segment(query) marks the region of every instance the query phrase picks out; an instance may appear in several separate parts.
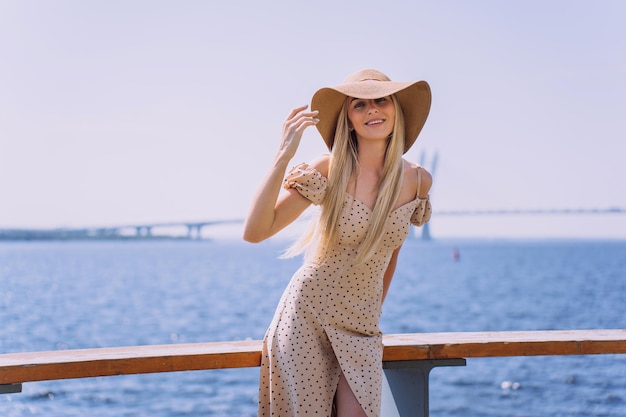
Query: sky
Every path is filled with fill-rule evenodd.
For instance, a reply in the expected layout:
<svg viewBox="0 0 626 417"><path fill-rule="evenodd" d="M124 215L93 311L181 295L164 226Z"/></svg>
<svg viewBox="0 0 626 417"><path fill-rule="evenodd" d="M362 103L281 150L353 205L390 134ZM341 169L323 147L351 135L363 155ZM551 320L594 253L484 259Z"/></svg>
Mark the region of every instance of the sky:
<svg viewBox="0 0 626 417"><path fill-rule="evenodd" d="M277 150L283 121L292 108L309 103L316 89L341 83L347 75L364 68L377 68L396 81L427 80L434 96L428 122L406 158L421 163L433 173L431 233L436 237L489 237L626 238L626 214L582 215L446 216L436 213L453 210L595 208L626 207L626 1L529 0L508 3L496 0L456 1L359 1L273 2L245 1L0 0L0 228L41 228L97 226L245 218L250 203ZM326 151L318 133L312 128L306 132L293 164L313 160Z"/></svg>

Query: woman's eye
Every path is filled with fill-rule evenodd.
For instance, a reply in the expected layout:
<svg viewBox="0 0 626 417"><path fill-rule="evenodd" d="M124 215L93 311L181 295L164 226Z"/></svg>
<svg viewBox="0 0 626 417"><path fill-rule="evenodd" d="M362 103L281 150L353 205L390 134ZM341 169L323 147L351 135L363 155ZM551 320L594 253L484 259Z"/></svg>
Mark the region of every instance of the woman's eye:
<svg viewBox="0 0 626 417"><path fill-rule="evenodd" d="M375 103L381 104L386 102L387 100L387 98L385 97L381 97L383 98L379 98L375 100L377 102Z"/></svg>
<svg viewBox="0 0 626 417"><path fill-rule="evenodd" d="M357 102L354 104L354 108L360 108L364 107L364 103L362 102Z"/></svg>

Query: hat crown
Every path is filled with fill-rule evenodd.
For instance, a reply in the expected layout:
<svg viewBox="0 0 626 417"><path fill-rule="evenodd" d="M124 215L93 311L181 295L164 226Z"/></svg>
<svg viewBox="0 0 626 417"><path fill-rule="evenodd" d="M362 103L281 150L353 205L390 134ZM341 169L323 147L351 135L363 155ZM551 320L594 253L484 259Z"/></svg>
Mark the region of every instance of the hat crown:
<svg viewBox="0 0 626 417"><path fill-rule="evenodd" d="M347 77L344 81L344 83L351 83L367 81L392 81L386 75L379 71L371 69L364 69L366 70L361 70Z"/></svg>

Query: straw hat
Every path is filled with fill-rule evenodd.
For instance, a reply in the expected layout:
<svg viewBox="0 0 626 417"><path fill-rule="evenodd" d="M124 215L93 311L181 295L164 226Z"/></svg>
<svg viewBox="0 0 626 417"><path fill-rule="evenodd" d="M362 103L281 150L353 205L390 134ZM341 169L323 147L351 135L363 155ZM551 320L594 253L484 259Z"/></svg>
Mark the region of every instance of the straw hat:
<svg viewBox="0 0 626 417"><path fill-rule="evenodd" d="M316 126L328 148L332 149L339 114L346 97L365 99L375 99L395 94L403 113L405 121L405 152L413 145L427 118L431 102L431 94L429 85L426 81L408 82L393 82L384 74L379 71L371 69L366 69L357 72L347 77L343 84L337 86L321 88L312 96L311 109L319 111L319 121Z"/></svg>

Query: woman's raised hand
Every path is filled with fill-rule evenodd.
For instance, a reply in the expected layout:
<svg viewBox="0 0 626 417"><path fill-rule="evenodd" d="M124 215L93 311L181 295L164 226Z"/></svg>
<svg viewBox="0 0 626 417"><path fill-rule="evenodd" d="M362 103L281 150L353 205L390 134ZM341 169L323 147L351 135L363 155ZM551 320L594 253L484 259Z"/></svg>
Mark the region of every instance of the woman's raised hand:
<svg viewBox="0 0 626 417"><path fill-rule="evenodd" d="M308 106L302 106L292 110L284 124L281 142L277 158L270 171L262 182L253 200L250 211L244 225L244 240L251 242L259 242L272 236L292 222L310 205L310 201L296 192L292 193L285 193L280 201L279 194L287 165L297 151L303 131L308 127L314 125L318 122L317 111L306 111Z"/></svg>
<svg viewBox="0 0 626 417"><path fill-rule="evenodd" d="M282 138L279 150L279 158L286 158L290 160L295 154L299 145L303 132L307 127L315 125L320 120L317 119L318 111L305 111L309 106L305 105L292 110L288 117L283 124Z"/></svg>

